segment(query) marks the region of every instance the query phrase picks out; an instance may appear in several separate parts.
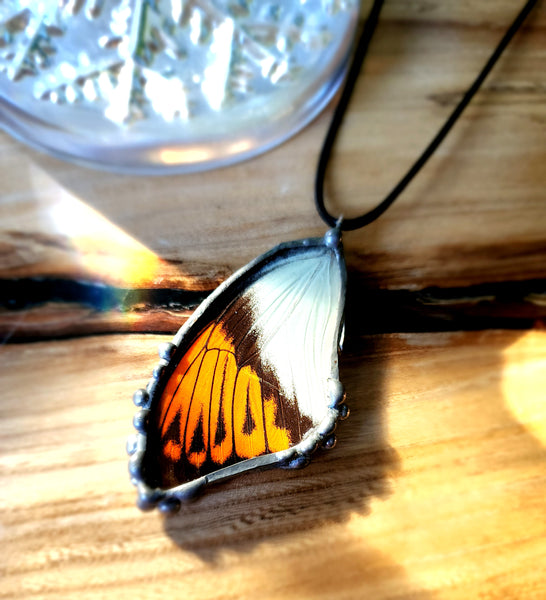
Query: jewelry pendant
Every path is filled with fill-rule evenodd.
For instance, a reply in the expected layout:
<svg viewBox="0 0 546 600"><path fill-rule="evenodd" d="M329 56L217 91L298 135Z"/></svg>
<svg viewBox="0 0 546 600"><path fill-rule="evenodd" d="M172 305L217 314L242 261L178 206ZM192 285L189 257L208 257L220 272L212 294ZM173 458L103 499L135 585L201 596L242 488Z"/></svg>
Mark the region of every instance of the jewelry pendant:
<svg viewBox="0 0 546 600"><path fill-rule="evenodd" d="M273 466L294 468L304 466L317 446L333 447L336 422L348 414L338 370L338 352L342 338L346 275L339 230L332 229L323 237L281 244L232 275L204 301L176 335L172 343L163 345L159 352L161 359L146 390L138 390L134 396L135 404L142 409L133 418L137 433L128 442L132 482L138 489L138 504L143 510L157 506L164 511L178 510L181 502L192 497L206 485L254 469Z"/></svg>

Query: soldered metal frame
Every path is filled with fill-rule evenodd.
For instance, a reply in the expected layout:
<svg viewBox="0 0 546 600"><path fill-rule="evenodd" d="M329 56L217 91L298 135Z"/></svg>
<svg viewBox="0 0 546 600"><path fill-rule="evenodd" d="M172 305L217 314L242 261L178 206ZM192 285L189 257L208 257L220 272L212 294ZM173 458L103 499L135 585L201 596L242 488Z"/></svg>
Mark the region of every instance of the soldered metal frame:
<svg viewBox="0 0 546 600"><path fill-rule="evenodd" d="M345 393L339 378L338 357L342 346L344 330L343 312L346 289L346 272L339 228L329 230L323 238L312 238L280 244L252 261L234 273L206 298L176 334L171 343L163 343L159 349L160 360L147 387L136 391L132 399L139 410L132 421L137 432L128 439L127 448L131 481L138 491L137 506L143 510L150 510L157 506L163 512L173 512L178 510L183 502L193 499L208 485L253 470L273 467L290 468L300 468L307 465L311 456L318 447L333 448L336 442L334 433L338 420L348 417L349 409L344 403ZM272 269L280 261L307 248L312 249L318 246L327 246L334 254L339 264L341 276L341 297L336 324L336 343L332 350L331 371L328 377L329 399L326 415L320 424L310 429L299 443L287 449L250 458L217 470L172 488L166 489L151 486L147 483L144 463L147 450L149 414L160 399L166 383L189 346L203 327L254 281Z"/></svg>

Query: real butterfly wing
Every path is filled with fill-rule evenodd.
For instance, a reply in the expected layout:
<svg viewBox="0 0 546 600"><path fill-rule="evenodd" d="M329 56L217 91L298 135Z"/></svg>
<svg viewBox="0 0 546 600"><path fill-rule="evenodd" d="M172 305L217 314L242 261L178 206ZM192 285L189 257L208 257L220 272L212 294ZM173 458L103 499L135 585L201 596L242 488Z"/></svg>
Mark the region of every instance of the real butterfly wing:
<svg viewBox="0 0 546 600"><path fill-rule="evenodd" d="M153 411L151 443L157 464L153 467L158 479L153 483L165 490L247 459L284 450L299 443L308 431L320 423L328 410L329 398L328 381L336 358L343 298L343 278L337 254L322 243L313 247L301 247L272 258L245 282L244 276L236 295L231 297L228 287L223 293L227 299L227 306L208 318L204 324L201 318L197 333L184 336L183 353L177 358Z"/></svg>

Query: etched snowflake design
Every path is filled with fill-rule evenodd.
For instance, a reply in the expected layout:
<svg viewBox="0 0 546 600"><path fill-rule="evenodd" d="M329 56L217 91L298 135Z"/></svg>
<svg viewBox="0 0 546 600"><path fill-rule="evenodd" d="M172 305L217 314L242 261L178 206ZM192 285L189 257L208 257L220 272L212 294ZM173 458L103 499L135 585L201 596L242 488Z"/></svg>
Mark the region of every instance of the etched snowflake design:
<svg viewBox="0 0 546 600"><path fill-rule="evenodd" d="M355 10L356 0L289 0L273 2L264 0L0 0L0 88L2 77L25 87L25 91L45 103L76 106L100 112L114 123L128 123L158 117L163 121L184 121L223 110L256 94L267 94L281 86L290 86L304 69L314 68L323 50L333 41L328 19L340 12Z"/></svg>

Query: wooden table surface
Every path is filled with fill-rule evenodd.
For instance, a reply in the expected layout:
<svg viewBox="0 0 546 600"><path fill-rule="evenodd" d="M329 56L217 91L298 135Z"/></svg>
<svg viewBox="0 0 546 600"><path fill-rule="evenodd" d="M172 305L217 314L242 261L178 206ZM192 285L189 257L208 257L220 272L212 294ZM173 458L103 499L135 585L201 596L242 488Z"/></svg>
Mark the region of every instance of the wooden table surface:
<svg viewBox="0 0 546 600"><path fill-rule="evenodd" d="M125 440L132 430L132 393L150 378L159 342L169 340L203 296L235 269L280 242L320 234L325 230L312 205L312 180L317 156L331 108L300 134L266 155L233 167L196 175L142 178L96 172L50 158L0 134L0 367L1 371L0 476L2 598L183 598L187 600L257 598L483 599L546 598L546 43L546 3L541 1L451 135L396 204L378 222L344 237L350 282L342 373L352 413L339 427L336 449L319 454L304 471L252 473L218 486L173 517L137 511L127 472ZM327 178L331 207L349 216L372 206L387 193L429 140L486 59L522 3L509 0L466 2L391 0L386 6Z"/></svg>

